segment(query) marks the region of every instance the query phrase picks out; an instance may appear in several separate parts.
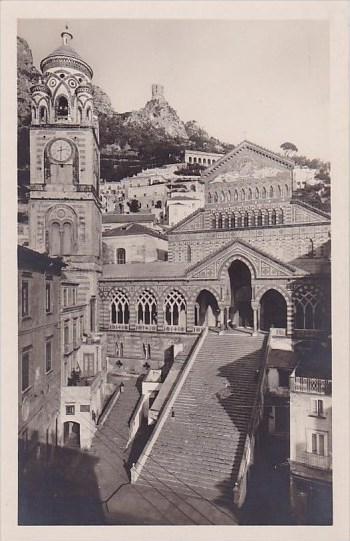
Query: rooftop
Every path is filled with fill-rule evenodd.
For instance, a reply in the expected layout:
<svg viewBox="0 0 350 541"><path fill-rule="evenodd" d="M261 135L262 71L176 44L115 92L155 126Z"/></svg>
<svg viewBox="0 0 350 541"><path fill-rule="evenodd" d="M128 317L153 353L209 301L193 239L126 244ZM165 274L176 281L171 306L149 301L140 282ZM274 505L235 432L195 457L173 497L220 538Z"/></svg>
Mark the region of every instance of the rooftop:
<svg viewBox="0 0 350 541"><path fill-rule="evenodd" d="M132 223L124 226L119 227L106 231L102 233L102 237L116 237L120 236L143 235L150 236L164 240L167 240L167 237L160 232L157 231L144 226L138 223Z"/></svg>
<svg viewBox="0 0 350 541"><path fill-rule="evenodd" d="M131 223L150 222L154 223L155 217L152 213L147 213L121 214L111 213L106 213L102 215L102 223Z"/></svg>
<svg viewBox="0 0 350 541"><path fill-rule="evenodd" d="M104 265L102 279L124 279L122 280L128 279L132 280L137 279L151 279L183 277L189 265L185 263L151 262L153 263L146 263L112 264Z"/></svg>
<svg viewBox="0 0 350 541"><path fill-rule="evenodd" d="M17 251L18 269L23 269L36 271L43 272L48 272L54 274L60 275L62 268L66 264L59 258L53 258L49 256L45 253L41 253L20 245L18 244Z"/></svg>

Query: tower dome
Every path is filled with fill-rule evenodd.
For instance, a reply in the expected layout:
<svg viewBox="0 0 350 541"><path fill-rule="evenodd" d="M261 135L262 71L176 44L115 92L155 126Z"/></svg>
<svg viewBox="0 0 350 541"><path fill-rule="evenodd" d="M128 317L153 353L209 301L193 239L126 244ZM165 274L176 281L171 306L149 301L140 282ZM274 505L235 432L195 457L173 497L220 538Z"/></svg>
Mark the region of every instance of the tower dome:
<svg viewBox="0 0 350 541"><path fill-rule="evenodd" d="M65 67L77 70L83 72L90 80L93 76L93 70L70 45L70 41L73 39L73 35L68 30L67 25L66 28L61 34L62 42L60 46L53 51L41 61L40 66L43 73L53 68Z"/></svg>

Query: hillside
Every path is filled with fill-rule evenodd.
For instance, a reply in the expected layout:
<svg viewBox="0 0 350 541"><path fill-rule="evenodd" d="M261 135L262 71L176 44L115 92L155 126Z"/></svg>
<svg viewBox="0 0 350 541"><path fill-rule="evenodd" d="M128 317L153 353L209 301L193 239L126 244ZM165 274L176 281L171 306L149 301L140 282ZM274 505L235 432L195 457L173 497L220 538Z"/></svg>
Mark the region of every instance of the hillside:
<svg viewBox="0 0 350 541"><path fill-rule="evenodd" d="M176 111L167 101L162 94L156 94L139 110L122 113L118 113L113 109L110 97L98 85L93 85L93 89L95 110L99 118L101 151L101 176L108 180L118 180L149 167L159 166L169 163L182 162L185 148L218 152L225 152L233 148L233 145L226 144L211 136L193 120L186 123L180 119ZM27 174L29 162L29 144L27 127L30 122L30 86L37 80L40 73L33 64L33 59L30 47L24 39L17 37L18 68L18 112L19 150L18 159L20 171L20 183L27 182Z"/></svg>

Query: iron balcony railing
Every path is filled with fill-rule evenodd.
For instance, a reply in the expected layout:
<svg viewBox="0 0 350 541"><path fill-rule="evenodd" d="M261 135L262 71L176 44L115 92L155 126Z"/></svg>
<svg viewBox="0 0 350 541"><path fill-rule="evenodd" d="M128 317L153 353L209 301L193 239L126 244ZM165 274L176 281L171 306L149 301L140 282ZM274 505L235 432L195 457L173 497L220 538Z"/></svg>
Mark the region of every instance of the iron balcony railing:
<svg viewBox="0 0 350 541"><path fill-rule="evenodd" d="M293 392L298 392L314 394L318 394L331 395L332 391L332 384L331 380L305 377L290 376L290 390Z"/></svg>
<svg viewBox="0 0 350 541"><path fill-rule="evenodd" d="M304 452L300 451L297 452L295 461L306 465L310 467L319 469L324 470L332 470L332 457L309 452Z"/></svg>
<svg viewBox="0 0 350 541"><path fill-rule="evenodd" d="M157 331L157 325L155 324L136 324L135 326L135 330L140 331L144 331L153 332Z"/></svg>
<svg viewBox="0 0 350 541"><path fill-rule="evenodd" d="M110 323L109 325L109 329L112 330L129 330L129 324L117 323Z"/></svg>

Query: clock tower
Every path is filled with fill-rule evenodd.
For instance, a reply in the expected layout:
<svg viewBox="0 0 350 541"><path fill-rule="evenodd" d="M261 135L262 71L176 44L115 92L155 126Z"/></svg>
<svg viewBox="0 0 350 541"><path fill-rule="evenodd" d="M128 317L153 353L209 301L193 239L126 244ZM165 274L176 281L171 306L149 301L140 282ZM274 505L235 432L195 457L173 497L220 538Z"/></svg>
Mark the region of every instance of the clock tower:
<svg viewBox="0 0 350 541"><path fill-rule="evenodd" d="M32 98L30 137L30 200L29 205L30 227L30 247L40 252L46 252L53 256L62 256L67 265L66 270L67 279L78 283L78 302L87 305L89 312L89 327L95 331L95 304L98 278L101 272L101 205L99 197L99 134L97 118L94 114L91 80L93 75L92 69L71 46L72 34L67 29L61 34L62 44L40 62L42 75L38 83L31 88Z"/></svg>

